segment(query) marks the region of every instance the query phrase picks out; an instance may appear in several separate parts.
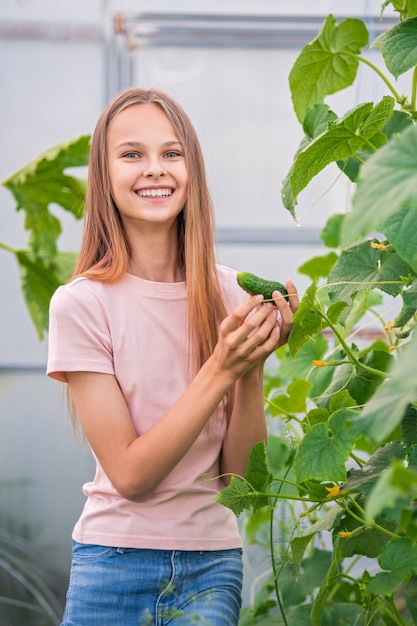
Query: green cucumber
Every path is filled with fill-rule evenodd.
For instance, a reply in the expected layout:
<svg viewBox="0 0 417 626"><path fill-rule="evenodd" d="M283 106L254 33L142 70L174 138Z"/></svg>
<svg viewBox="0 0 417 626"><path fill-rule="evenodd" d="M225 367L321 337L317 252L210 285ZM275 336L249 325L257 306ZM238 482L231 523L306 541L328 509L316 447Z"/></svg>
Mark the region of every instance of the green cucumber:
<svg viewBox="0 0 417 626"><path fill-rule="evenodd" d="M237 272L237 282L245 291L251 295L263 294L265 300L272 300L272 293L275 291L279 291L283 297L288 296L288 292L286 288L281 282L263 279L249 272Z"/></svg>
<svg viewBox="0 0 417 626"><path fill-rule="evenodd" d="M410 306L406 304L404 304L399 314L394 321L392 325L396 328L398 327L402 328L409 321L410 321L416 312L416 308L414 306Z"/></svg>

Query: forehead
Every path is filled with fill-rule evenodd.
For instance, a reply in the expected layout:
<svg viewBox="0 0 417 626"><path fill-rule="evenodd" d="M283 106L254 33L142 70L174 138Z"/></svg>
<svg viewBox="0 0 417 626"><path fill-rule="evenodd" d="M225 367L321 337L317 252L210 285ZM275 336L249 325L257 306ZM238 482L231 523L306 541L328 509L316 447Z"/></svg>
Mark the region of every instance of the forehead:
<svg viewBox="0 0 417 626"><path fill-rule="evenodd" d="M111 121L108 127L107 138L109 143L131 140L148 140L152 138L163 138L164 141L178 139L171 123L162 108L158 105L154 103L147 103L143 104L135 104L128 107L117 114Z"/></svg>

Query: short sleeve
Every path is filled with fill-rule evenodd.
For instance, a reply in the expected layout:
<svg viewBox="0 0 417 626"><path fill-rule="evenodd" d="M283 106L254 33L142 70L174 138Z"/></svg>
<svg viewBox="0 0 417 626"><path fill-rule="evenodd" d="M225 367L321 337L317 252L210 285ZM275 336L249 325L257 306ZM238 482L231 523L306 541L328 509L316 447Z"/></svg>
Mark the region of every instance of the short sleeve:
<svg viewBox="0 0 417 626"><path fill-rule="evenodd" d="M237 271L226 266L218 265L217 267L218 275L228 313L232 312L236 307L247 299L249 295L237 284Z"/></svg>
<svg viewBox="0 0 417 626"><path fill-rule="evenodd" d="M110 332L104 305L91 281L84 279L79 279L67 285L59 287L51 299L49 314L48 349L47 375L62 382L67 382L66 371L86 371L114 374L113 357Z"/></svg>

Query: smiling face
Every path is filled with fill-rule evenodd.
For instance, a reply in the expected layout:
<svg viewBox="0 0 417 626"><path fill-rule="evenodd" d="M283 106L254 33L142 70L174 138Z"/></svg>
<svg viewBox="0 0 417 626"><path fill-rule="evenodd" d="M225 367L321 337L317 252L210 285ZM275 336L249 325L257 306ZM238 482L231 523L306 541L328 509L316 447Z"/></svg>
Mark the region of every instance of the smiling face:
<svg viewBox="0 0 417 626"><path fill-rule="evenodd" d="M180 143L170 122L161 108L156 104L135 104L118 113L109 124L107 135L107 153L111 193L127 232L132 228L164 224L170 226L174 223L185 204L187 197L188 176L183 147Z"/></svg>

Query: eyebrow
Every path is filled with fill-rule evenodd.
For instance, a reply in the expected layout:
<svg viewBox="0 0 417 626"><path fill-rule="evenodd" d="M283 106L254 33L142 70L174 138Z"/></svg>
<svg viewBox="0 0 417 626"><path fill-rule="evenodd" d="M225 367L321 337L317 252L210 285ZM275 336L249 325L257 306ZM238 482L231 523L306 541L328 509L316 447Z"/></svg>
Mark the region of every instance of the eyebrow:
<svg viewBox="0 0 417 626"><path fill-rule="evenodd" d="M144 144L140 142L134 141L124 141L117 145L116 148L129 147L140 148L144 146ZM162 144L164 148L165 147L170 147L176 145L181 146L181 143L177 140L168 140Z"/></svg>

